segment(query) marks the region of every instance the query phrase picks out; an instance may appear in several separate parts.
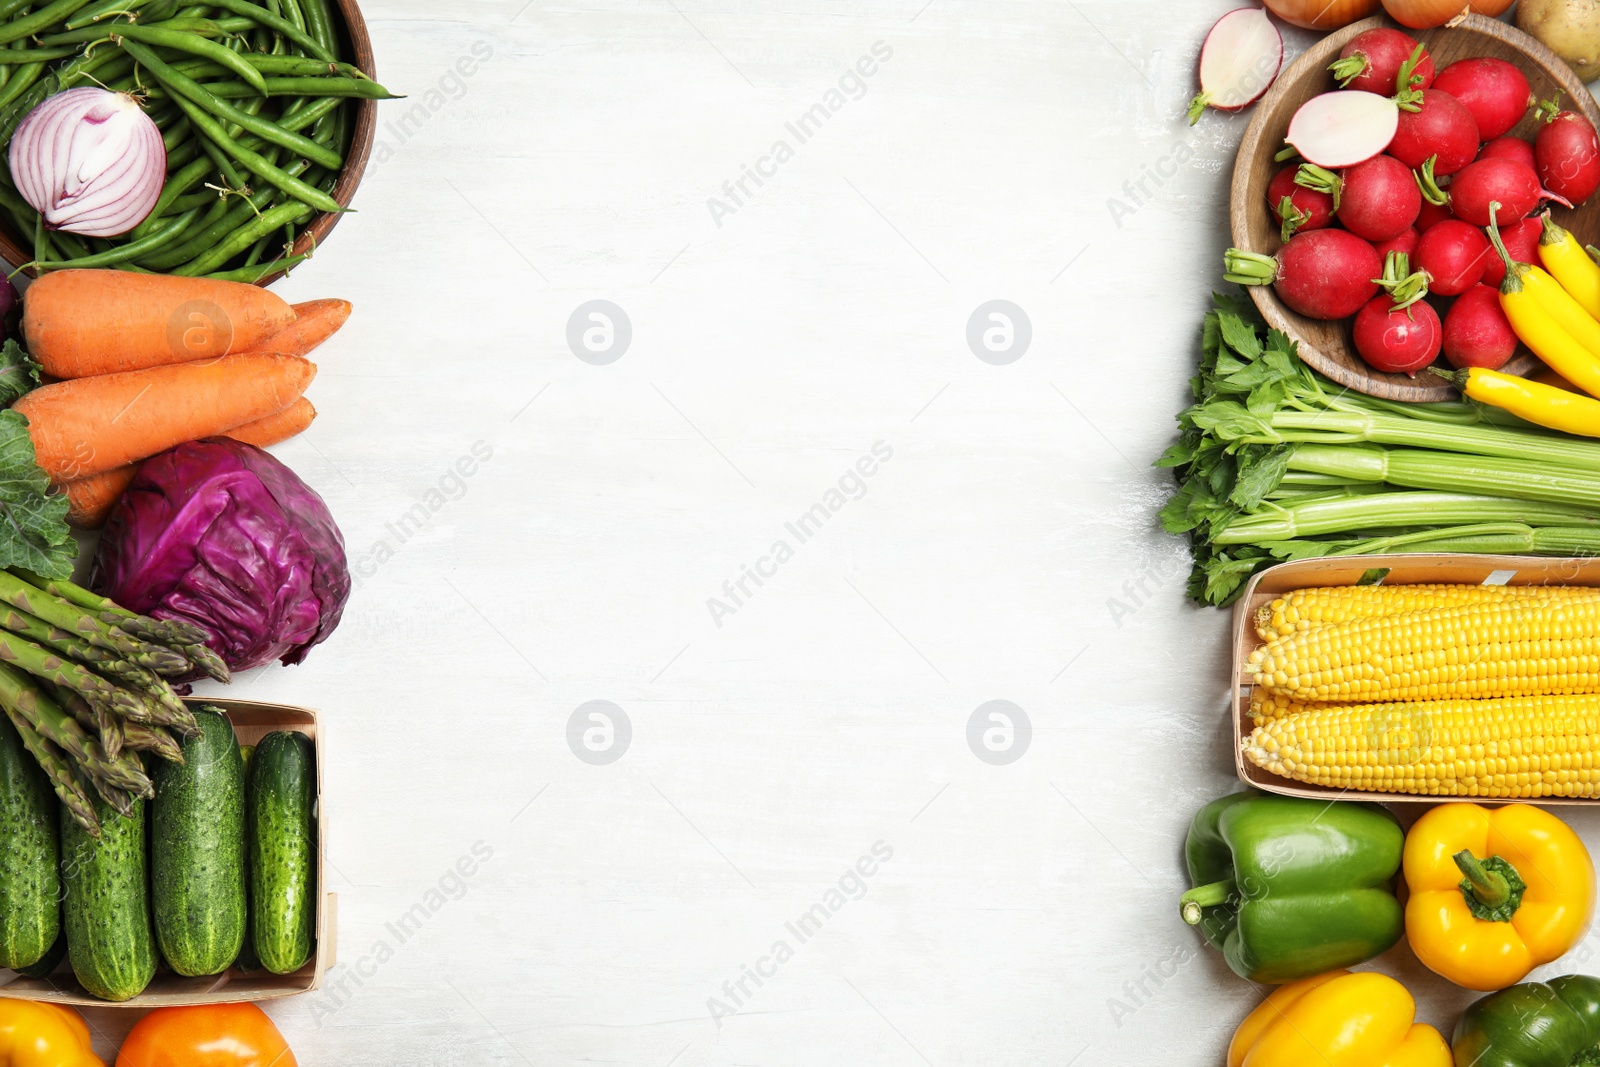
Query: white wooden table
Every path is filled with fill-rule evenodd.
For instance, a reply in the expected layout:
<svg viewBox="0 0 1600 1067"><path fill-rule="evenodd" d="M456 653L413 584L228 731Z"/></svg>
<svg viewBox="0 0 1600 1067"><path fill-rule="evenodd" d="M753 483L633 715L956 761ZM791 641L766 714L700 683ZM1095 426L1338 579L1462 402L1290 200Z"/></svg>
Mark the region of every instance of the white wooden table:
<svg viewBox="0 0 1600 1067"><path fill-rule="evenodd" d="M1169 482L1150 465L1170 439L1226 238L1226 179L1245 116L1182 121L1203 32L1232 3L1137 0L577 0L372 0L366 5L384 82L410 99L384 106L381 146L349 219L281 292L354 299L355 318L321 353L314 429L278 452L326 496L345 533L360 580L342 628L301 667L253 671L233 693L323 708L340 964L326 990L271 1007L304 1066L610 1063L620 1065L1212 1065L1260 990L1234 977L1178 918L1183 834L1196 807L1235 786L1225 716L1225 613L1185 603L1186 547L1153 524ZM1417 989L1428 1018L1448 1028L1467 995L1444 994L1400 948L1382 963ZM991 700L1014 704L1009 754L979 715ZM108 1054L132 1015L94 1011ZM1600 844L1600 816L1575 819Z"/></svg>

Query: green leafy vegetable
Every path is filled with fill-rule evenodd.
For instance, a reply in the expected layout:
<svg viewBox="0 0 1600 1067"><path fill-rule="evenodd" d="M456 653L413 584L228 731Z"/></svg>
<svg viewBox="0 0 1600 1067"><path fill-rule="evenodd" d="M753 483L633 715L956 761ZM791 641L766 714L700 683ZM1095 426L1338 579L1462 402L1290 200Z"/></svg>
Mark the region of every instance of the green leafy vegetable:
<svg viewBox="0 0 1600 1067"><path fill-rule="evenodd" d="M40 374L42 369L14 339L8 339L0 349L0 406L7 406L40 384Z"/></svg>
<svg viewBox="0 0 1600 1067"><path fill-rule="evenodd" d="M1202 361L1190 385L1196 402L1177 417L1181 435L1158 462L1174 470L1179 487L1159 516L1165 530L1190 536L1196 563L1188 586L1191 598L1215 604L1230 603L1255 571L1276 562L1325 556L1393 552L1475 552L1562 555L1600 553L1600 443L1542 430L1495 409L1469 403L1401 404L1351 393L1306 367L1286 334L1266 329L1247 302L1219 293L1202 331Z"/></svg>
<svg viewBox="0 0 1600 1067"><path fill-rule="evenodd" d="M0 567L20 566L49 578L62 579L70 577L78 552L66 522L68 503L64 494L51 494L48 478L37 465L26 418L15 410L0 411Z"/></svg>

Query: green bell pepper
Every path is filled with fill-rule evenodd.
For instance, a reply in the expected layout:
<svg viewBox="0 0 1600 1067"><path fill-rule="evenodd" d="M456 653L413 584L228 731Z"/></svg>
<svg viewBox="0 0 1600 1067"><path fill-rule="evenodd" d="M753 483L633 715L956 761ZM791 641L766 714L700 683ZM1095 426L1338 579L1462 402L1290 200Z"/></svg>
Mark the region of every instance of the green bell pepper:
<svg viewBox="0 0 1600 1067"><path fill-rule="evenodd" d="M1521 983L1488 995L1468 1007L1457 1024L1452 1041L1455 1063L1460 1067L1593 1067L1600 1064L1600 979L1584 975L1568 975L1542 983Z"/></svg>
<svg viewBox="0 0 1600 1067"><path fill-rule="evenodd" d="M1403 935L1404 914L1392 891L1392 881L1401 864L1404 835L1395 817L1379 805L1278 796L1249 791L1227 795L1203 807L1195 816L1186 843L1186 860L1193 888L1180 899L1183 921L1197 926L1238 975L1259 983L1284 983L1363 962L1391 948Z"/></svg>

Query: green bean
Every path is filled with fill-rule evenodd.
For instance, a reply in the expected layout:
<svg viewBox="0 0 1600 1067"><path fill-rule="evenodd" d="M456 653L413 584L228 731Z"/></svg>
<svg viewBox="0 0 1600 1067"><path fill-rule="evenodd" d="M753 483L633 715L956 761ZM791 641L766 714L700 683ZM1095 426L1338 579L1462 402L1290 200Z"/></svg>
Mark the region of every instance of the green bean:
<svg viewBox="0 0 1600 1067"><path fill-rule="evenodd" d="M275 186L291 196L323 211L336 212L343 210L331 197L264 159L260 154L226 138L223 131L213 118L188 100L180 98L179 102L200 131L241 164L263 180Z"/></svg>
<svg viewBox="0 0 1600 1067"><path fill-rule="evenodd" d="M247 268L253 266L260 261L266 250L271 237L262 237L250 250L246 257L242 267Z"/></svg>
<svg viewBox="0 0 1600 1067"><path fill-rule="evenodd" d="M331 55L337 50L337 42L333 28L332 17L325 0L300 0L301 9L310 33Z"/></svg>
<svg viewBox="0 0 1600 1067"><path fill-rule="evenodd" d="M300 56L280 55L246 54L243 58L262 73L283 76L313 76L339 74L364 80L371 80L353 64L341 62L331 62Z"/></svg>
<svg viewBox="0 0 1600 1067"><path fill-rule="evenodd" d="M211 202L217 198L217 194L210 190L203 190L198 192L186 194L178 197L172 202L172 211L180 213L192 208L209 207Z"/></svg>
<svg viewBox="0 0 1600 1067"><path fill-rule="evenodd" d="M236 73L259 92L265 94L266 86L262 75L233 52L211 40L188 33L162 30L135 24L117 27L118 35L124 38L123 48L146 67L151 68L152 64L146 57L162 63L149 49L140 46L145 45L168 48L212 59Z"/></svg>
<svg viewBox="0 0 1600 1067"><path fill-rule="evenodd" d="M77 29L101 20L121 16L134 16L141 7L151 2L149 0L101 0L80 11L64 23L67 29Z"/></svg>
<svg viewBox="0 0 1600 1067"><path fill-rule="evenodd" d="M49 62L76 54L80 50L74 46L62 46L64 47L37 48L0 49L0 63L9 66L32 62Z"/></svg>
<svg viewBox="0 0 1600 1067"><path fill-rule="evenodd" d="M265 212L252 223L239 230L214 249L173 271L176 276L194 276L203 275L219 269L236 256L242 253L263 236L268 235L278 227L293 224L303 222L311 216L312 208L305 203L289 202L276 206Z"/></svg>
<svg viewBox="0 0 1600 1067"><path fill-rule="evenodd" d="M303 13L296 0L282 0L283 17L289 21L302 31L307 31L307 25Z"/></svg>
<svg viewBox="0 0 1600 1067"><path fill-rule="evenodd" d="M336 96L380 100L401 99L405 98L392 94L380 84L371 80L343 77L267 77L265 81L265 94L272 97L291 96ZM206 88L219 98L236 98L258 95L252 87L235 83L206 83Z"/></svg>
<svg viewBox="0 0 1600 1067"><path fill-rule="evenodd" d="M201 86L166 66L159 60L146 64L165 87L216 116L283 148L330 167L342 166L343 158L339 152L331 150L300 134L286 131L275 124L214 97Z"/></svg>
<svg viewBox="0 0 1600 1067"><path fill-rule="evenodd" d="M157 202L150 215L130 232L130 236L136 240L148 235L155 227L151 220L168 213L176 200L212 171L213 164L209 158L197 158L167 178Z"/></svg>
<svg viewBox="0 0 1600 1067"><path fill-rule="evenodd" d="M46 232L46 225L44 217L41 213L35 220L33 243L34 258L35 262L49 258L49 247Z"/></svg>
<svg viewBox="0 0 1600 1067"><path fill-rule="evenodd" d="M79 236L58 229L50 235L53 246L57 245L66 252L68 256L74 258L89 255L89 248Z"/></svg>
<svg viewBox="0 0 1600 1067"><path fill-rule="evenodd" d="M31 36L47 28L62 22L87 4L89 0L56 0L37 11L0 26L0 43L7 43Z"/></svg>
<svg viewBox="0 0 1600 1067"><path fill-rule="evenodd" d="M130 261L147 252L159 247L187 227L200 212L197 207L183 215L174 217L164 226L145 238L122 245L105 252L75 259L52 261L35 260L33 266L43 270L103 268Z"/></svg>
<svg viewBox="0 0 1600 1067"><path fill-rule="evenodd" d="M334 53L322 44L309 32L307 26L298 26L283 17L275 15L263 7L248 0L213 0L213 5L246 17L261 26L281 34L303 48L316 58L328 61L336 59Z"/></svg>
<svg viewBox="0 0 1600 1067"><path fill-rule="evenodd" d="M35 0L5 0L0 6L0 19L8 19L28 7Z"/></svg>
<svg viewBox="0 0 1600 1067"><path fill-rule="evenodd" d="M236 205L219 196L216 201L199 219L194 221L167 246L153 253L138 257L141 265L161 272L188 261L216 243L223 236L243 222L247 216L255 214L253 209L242 216L235 211Z"/></svg>
<svg viewBox="0 0 1600 1067"><path fill-rule="evenodd" d="M311 103L307 106L282 118L279 123L281 127L292 132L296 132L314 123L324 115L336 108L344 102L344 98L334 97L325 97Z"/></svg>
<svg viewBox="0 0 1600 1067"><path fill-rule="evenodd" d="M6 107L25 95L38 81L45 70L45 63L30 63L17 68L0 93L0 108ZM12 123L12 129L5 131L5 140L9 140L10 134L15 131ZM26 111L15 117L19 123ZM31 104L27 110L31 110Z"/></svg>
<svg viewBox="0 0 1600 1067"><path fill-rule="evenodd" d="M256 284L263 278L275 272L286 272L312 258L311 252L277 260L264 264L240 268L232 271L211 273L207 277L217 280L241 282L248 284Z"/></svg>

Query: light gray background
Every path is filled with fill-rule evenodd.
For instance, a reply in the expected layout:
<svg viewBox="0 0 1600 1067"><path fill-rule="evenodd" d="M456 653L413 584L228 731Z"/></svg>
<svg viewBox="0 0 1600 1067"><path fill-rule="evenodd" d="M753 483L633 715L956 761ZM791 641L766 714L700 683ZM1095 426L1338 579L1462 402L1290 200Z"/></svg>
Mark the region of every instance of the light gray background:
<svg viewBox="0 0 1600 1067"><path fill-rule="evenodd" d="M301 667L251 672L231 692L325 711L331 886L340 896L340 959L330 990L270 1007L304 1064L887 1065L1213 1064L1260 990L1234 977L1177 918L1182 834L1195 807L1234 786L1225 713L1225 614L1183 601L1186 547L1153 527L1169 482L1149 465L1169 440L1226 238L1226 180L1245 116L1182 123L1203 32L1231 4L1101 0L623 0L604 2L368 0L381 79L411 100L383 106L386 123L429 103L403 138L387 126L352 215L282 293L353 298L355 318L319 355L316 426L278 451L326 496L364 573L341 629ZM982 362L967 346L968 317L991 299L1014 302L1031 320L1032 346L1009 366ZM626 310L632 345L609 366L581 362L566 346L568 317L597 298ZM632 744L608 766L581 761L567 745L573 710L601 699L625 710ZM1009 765L980 761L967 742L975 708L1010 700L1032 722L1031 746ZM893 854L805 945L785 929L880 841ZM805 145L785 130L879 42L893 54ZM805 545L785 531L881 441L893 454ZM781 139L795 154L718 226L706 202ZM718 627L706 603L783 538L795 552ZM1381 962L1419 990L1427 1017L1447 1026L1467 997L1423 976L1402 947ZM795 953L727 1019L707 1006L782 938ZM107 1054L133 1014L92 1012ZM421 902L428 919L400 946L386 928ZM493 456L459 483L449 473L477 442ZM479 841L493 856L460 882L451 872ZM391 529L420 502L427 520L402 543ZM457 83L450 71L476 47L493 57Z"/></svg>

